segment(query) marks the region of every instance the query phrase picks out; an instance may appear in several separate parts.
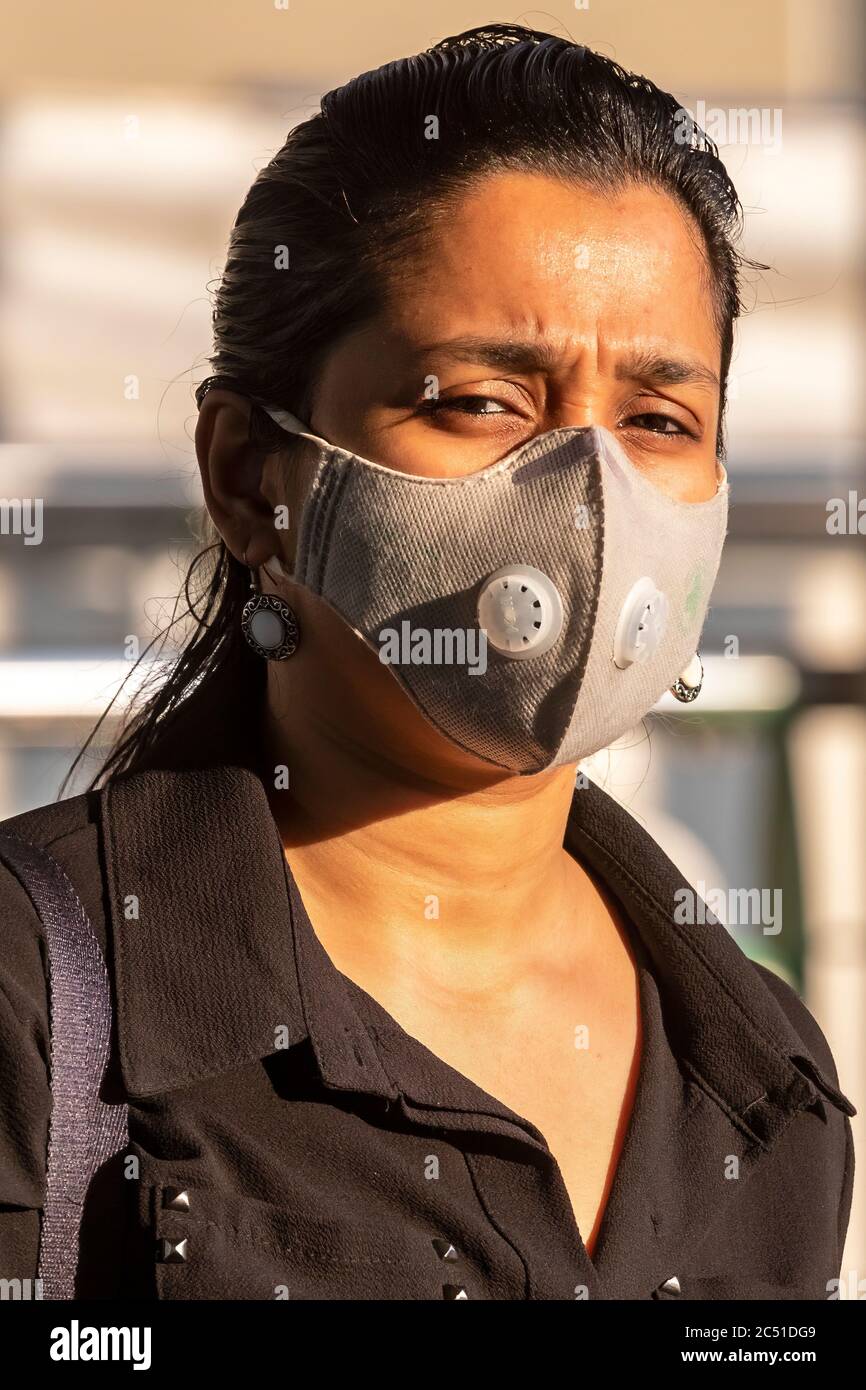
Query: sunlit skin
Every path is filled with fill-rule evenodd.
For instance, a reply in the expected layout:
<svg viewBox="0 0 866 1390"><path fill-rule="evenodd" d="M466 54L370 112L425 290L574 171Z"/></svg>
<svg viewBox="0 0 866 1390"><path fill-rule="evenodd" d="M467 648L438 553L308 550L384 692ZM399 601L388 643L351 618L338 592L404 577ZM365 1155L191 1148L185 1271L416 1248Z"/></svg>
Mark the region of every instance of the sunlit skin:
<svg viewBox="0 0 866 1390"><path fill-rule="evenodd" d="M575 776L574 765L518 778L452 746L414 707L388 668L328 607L268 565L261 587L286 597L298 615L303 641L293 658L269 663L265 738L272 763L290 768L290 789L270 794L287 855L317 934L337 967L374 996L410 1034L541 1129L558 1161L587 1247L591 1253L631 1108L641 1050L635 974L626 931L604 889L562 847ZM700 238L680 208L661 192L634 186L607 198L550 178L516 173L487 177L465 194L416 260L403 266L377 319L334 346L316 382L310 425L318 435L391 468L422 475L462 475L486 467L535 435L560 426L603 426L615 433L633 462L660 489L684 502L701 502L716 492L720 346ZM249 404L241 395L213 389L199 412L196 443L208 508L233 555L259 567L276 554L290 575L296 531L274 530L274 507L286 502L295 518L311 450L305 444L259 461L246 444ZM580 1023L601 1043L581 1054L572 1041ZM438 380L438 398L424 399L429 377ZM424 913L432 894L438 898L438 918Z"/></svg>

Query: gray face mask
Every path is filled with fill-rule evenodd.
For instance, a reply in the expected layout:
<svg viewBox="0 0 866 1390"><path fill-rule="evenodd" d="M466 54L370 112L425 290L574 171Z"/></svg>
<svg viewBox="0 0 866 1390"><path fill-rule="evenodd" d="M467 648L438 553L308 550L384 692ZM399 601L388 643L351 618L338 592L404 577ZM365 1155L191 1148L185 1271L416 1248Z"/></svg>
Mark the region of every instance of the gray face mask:
<svg viewBox="0 0 866 1390"><path fill-rule="evenodd" d="M633 466L615 437L603 427L559 428L535 437L501 460L468 476L431 478L401 473L328 443L288 412L262 404L277 425L314 443L317 454L299 522L294 580L325 600L380 656L427 719L454 743L496 766L521 774L579 761L615 741L637 724L695 656L727 529L728 483L722 464L717 494L702 503L681 503L663 493Z"/></svg>

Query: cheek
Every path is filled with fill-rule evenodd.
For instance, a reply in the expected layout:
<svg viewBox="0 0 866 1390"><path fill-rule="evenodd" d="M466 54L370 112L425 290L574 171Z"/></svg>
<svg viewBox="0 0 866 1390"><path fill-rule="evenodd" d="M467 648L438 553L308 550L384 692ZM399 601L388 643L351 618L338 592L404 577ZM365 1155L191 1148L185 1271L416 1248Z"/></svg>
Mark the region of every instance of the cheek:
<svg viewBox="0 0 866 1390"><path fill-rule="evenodd" d="M699 502L711 499L716 493L719 483L715 459L697 462L685 473L677 479L678 489L674 495L681 501L690 502Z"/></svg>
<svg viewBox="0 0 866 1390"><path fill-rule="evenodd" d="M717 491L721 475L717 471L715 456L706 458L691 456L687 459L658 461L653 467L647 469L645 475L659 490L675 500L688 503L701 502L711 499Z"/></svg>

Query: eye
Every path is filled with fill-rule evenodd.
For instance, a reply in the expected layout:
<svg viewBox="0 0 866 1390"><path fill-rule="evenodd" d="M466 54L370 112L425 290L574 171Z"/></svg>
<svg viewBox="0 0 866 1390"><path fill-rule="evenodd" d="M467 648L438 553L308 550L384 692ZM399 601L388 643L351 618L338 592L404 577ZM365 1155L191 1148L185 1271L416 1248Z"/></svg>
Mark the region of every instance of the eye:
<svg viewBox="0 0 866 1390"><path fill-rule="evenodd" d="M480 415L508 413L508 408L492 398L481 395L467 395L454 397L439 397L421 402L419 408L422 412L434 414L453 410L457 413L471 415ZM481 409L485 406L494 406L493 410Z"/></svg>
<svg viewBox="0 0 866 1390"><path fill-rule="evenodd" d="M647 430L652 433L663 435L685 437L695 439L696 435L675 418L662 412L644 412L629 417L620 428L631 426Z"/></svg>

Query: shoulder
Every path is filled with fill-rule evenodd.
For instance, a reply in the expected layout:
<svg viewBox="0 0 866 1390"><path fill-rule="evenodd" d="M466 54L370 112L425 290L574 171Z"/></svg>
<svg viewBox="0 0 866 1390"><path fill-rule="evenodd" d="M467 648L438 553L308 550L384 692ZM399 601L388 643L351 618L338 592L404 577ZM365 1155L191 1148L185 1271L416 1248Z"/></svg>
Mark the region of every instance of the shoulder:
<svg viewBox="0 0 866 1390"><path fill-rule="evenodd" d="M14 858L15 842L22 841L47 853L63 872L64 880L80 899L104 951L105 945L105 916L103 908L103 879L94 793L83 793L64 801L44 805L0 821L0 985L5 1021L3 1042L6 1048L37 1045L39 1051L47 1053L47 952L43 925L27 886L27 873Z"/></svg>
<svg viewBox="0 0 866 1390"><path fill-rule="evenodd" d="M0 942L3 963L1 979L9 980L10 969L34 958L33 945L41 940L43 935L40 920L23 881L22 873L9 853L11 848L7 838L23 841L52 853L55 847L71 834L81 833L84 797L80 796L65 802L48 804L0 821Z"/></svg>
<svg viewBox="0 0 866 1390"><path fill-rule="evenodd" d="M50 1043L47 952L42 922L24 883L26 875L4 857L4 841L8 835L47 851L63 870L104 939L101 885L93 795L85 793L64 801L41 806L0 821L0 1203L23 1208L39 1206L43 1196L45 1151L50 1105L49 1071Z"/></svg>
<svg viewBox="0 0 866 1390"><path fill-rule="evenodd" d="M98 813L98 792L85 792L62 801L43 805L0 821L0 943L5 960L28 940L43 938L42 927L19 870L3 853L3 837L8 835L45 851L60 868L83 903L103 948L105 944L104 921L104 885Z"/></svg>

